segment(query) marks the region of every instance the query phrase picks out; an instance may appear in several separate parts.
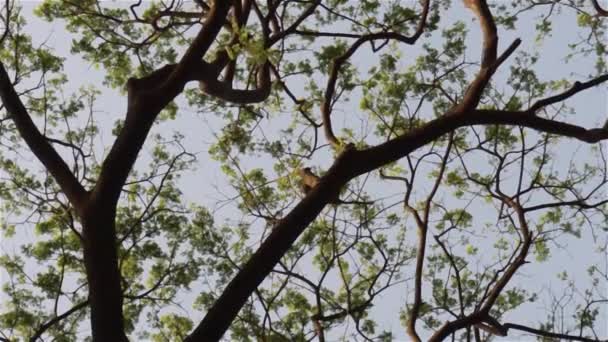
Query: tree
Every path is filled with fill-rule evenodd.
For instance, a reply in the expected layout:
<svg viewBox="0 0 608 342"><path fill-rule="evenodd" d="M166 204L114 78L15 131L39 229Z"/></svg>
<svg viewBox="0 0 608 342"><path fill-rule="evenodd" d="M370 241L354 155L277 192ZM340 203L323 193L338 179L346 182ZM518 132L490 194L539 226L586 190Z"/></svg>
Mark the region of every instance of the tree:
<svg viewBox="0 0 608 342"><path fill-rule="evenodd" d="M389 340L406 334L410 340L440 341L448 338L481 341L526 333L544 340L596 341L605 315L607 266L598 256L605 252L608 216L606 151L601 142L608 139L608 125L600 123L603 109L577 104L575 99L600 88L606 80L606 12L598 1L567 0L546 2L465 0L466 11L448 0L398 1L167 1L119 3L46 0L38 4L35 13L50 23L60 23L69 31L72 52L104 74L104 88L63 71L71 57L61 55L27 32L24 11L8 0L2 10L0 93L3 105L0 121L0 184L4 238L19 244L19 251L6 251L0 260L6 276L0 334L3 340L114 341L140 340L173 341L259 340L264 341L371 339ZM221 169L233 191L220 206L187 203L182 194L198 183L180 181L206 156ZM193 135L214 140L207 154L187 148L188 131L170 129L172 123L193 124L188 107L210 118L213 128ZM383 327L381 310L396 302L401 305L402 329ZM104 94L126 97L126 113L112 121L98 112L113 105ZM559 54L576 62L541 77L546 58ZM301 194L299 174L307 166L319 176L318 183ZM576 267L557 256L563 251L588 258L589 264ZM538 298L545 298L547 318L531 313ZM536 287L535 274L554 285L557 293ZM560 36L561 49L545 49L542 43ZM208 184L205 170L198 170L196 182ZM84 85L69 94L69 83L76 80ZM583 38L568 42L570 29ZM577 238L584 242L582 250L572 250ZM467 35L480 34L479 48ZM544 279L548 271L560 278ZM449 13L462 13L460 21Z"/></svg>

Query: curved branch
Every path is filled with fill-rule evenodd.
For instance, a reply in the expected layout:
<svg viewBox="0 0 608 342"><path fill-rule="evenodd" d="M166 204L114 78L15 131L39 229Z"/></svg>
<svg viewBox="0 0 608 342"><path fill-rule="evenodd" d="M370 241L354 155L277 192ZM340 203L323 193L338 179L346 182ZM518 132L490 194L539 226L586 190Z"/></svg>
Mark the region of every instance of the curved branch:
<svg viewBox="0 0 608 342"><path fill-rule="evenodd" d="M234 89L230 83L231 82L222 82L215 79L201 79L199 85L201 90L208 94L229 102L242 104L262 102L267 99L270 94L271 89L270 70L269 62L265 62L264 65L258 68L257 83L257 89L248 90Z"/></svg>
<svg viewBox="0 0 608 342"><path fill-rule="evenodd" d="M600 6L599 2L596 0L591 0L594 7L596 11L598 16L601 16L608 17L608 10L606 10Z"/></svg>
<svg viewBox="0 0 608 342"><path fill-rule="evenodd" d="M519 38L515 39L507 49L497 58L498 37L494 20L485 0L464 0L465 5L472 10L479 20L482 31L482 44L481 67L476 77L470 84L463 97L462 102L455 106L451 111L468 111L476 108L481 98L484 89L497 69L515 50L520 45L521 41Z"/></svg>
<svg viewBox="0 0 608 342"><path fill-rule="evenodd" d="M116 202L123 186L152 125L160 111L183 90L185 83L192 80L193 69L202 69L203 73L209 68L201 68L200 65L207 66L201 60L221 30L225 18L231 6L231 1L214 1L204 26L197 35L178 64L166 65L141 79L130 79L127 85L128 91L128 108L124 126L103 163L98 182L95 187L95 196L98 201L110 205Z"/></svg>
<svg viewBox="0 0 608 342"><path fill-rule="evenodd" d="M479 20L482 31L482 38L483 42L482 51L482 59L481 68L488 68L492 66L496 60L498 39L496 25L487 4L486 0L464 0L464 4L476 15Z"/></svg>
<svg viewBox="0 0 608 342"><path fill-rule="evenodd" d="M321 111L325 135L328 141L334 146L338 146L339 142L333 131L331 121L331 107L336 85L340 70L344 63L366 42L380 39L387 40L396 40L412 46L422 34L425 27L429 9L430 0L425 0L420 20L414 34L410 37L405 36L395 32L383 32L366 34L357 39L343 54L335 59L332 64L324 95L324 99L321 107Z"/></svg>

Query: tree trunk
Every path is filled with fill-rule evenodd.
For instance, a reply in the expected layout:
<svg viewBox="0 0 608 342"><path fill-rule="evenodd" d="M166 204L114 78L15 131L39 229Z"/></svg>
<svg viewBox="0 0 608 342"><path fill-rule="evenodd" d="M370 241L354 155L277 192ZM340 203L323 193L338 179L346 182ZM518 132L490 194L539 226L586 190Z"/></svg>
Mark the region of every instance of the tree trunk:
<svg viewBox="0 0 608 342"><path fill-rule="evenodd" d="M129 341L124 332L122 307L123 301L120 272L118 268L115 226L115 209L107 210L100 208L94 208L82 218L83 232L83 251L89 291L89 301L91 316L92 337L94 342L124 342Z"/></svg>

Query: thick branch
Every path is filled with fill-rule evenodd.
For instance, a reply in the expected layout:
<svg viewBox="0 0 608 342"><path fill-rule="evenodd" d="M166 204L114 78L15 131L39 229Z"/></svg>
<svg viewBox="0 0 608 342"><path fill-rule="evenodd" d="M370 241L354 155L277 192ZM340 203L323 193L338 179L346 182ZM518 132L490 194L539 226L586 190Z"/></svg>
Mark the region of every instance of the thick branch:
<svg viewBox="0 0 608 342"><path fill-rule="evenodd" d="M208 13L203 29L201 29L191 44L178 64L178 66L168 81L169 84L175 86L174 81L178 84L183 83L187 77L190 68L200 62L215 40L226 20L232 1L224 0L214 0L212 6Z"/></svg>
<svg viewBox="0 0 608 342"><path fill-rule="evenodd" d="M185 340L185 342L204 341L219 341L250 295L272 270L306 227L313 221L325 206L329 202L338 195L341 188L353 175L349 170L354 170L353 159L355 149L347 148L335 163L321 179L318 185L310 191L307 195L289 214L279 221L271 233L256 252L224 290L222 294L208 312L203 320Z"/></svg>
<svg viewBox="0 0 608 342"><path fill-rule="evenodd" d="M491 13L485 0L464 0L465 6L469 8L478 18L482 31L483 46L482 47L482 59L481 68L488 68L492 66L496 60L498 39L496 27Z"/></svg>
<svg viewBox="0 0 608 342"><path fill-rule="evenodd" d="M129 80L128 87L129 96L128 103L128 108L124 124L110 151L102 164L100 175L93 191L93 201L104 204L107 209L113 209L117 202L123 186L152 125L160 112L184 87L176 88L163 92L156 90L146 90L146 86L153 86L165 79L176 67L172 65L163 67L145 78L137 80L133 79Z"/></svg>
<svg viewBox="0 0 608 342"><path fill-rule="evenodd" d="M249 296L272 270L296 239L349 180L392 162L458 128L476 125L519 125L545 132L571 137L588 142L597 142L601 140L608 140L608 130L598 129L588 130L578 126L530 115L526 112L519 112L491 110L477 110L473 112L442 116L406 134L375 147L360 151L347 149L323 177L315 188L283 219L278 222L271 234L226 288L200 324L186 341L214 341L219 340ZM448 323L445 329L457 329L481 322L482 314L473 314L460 320Z"/></svg>
<svg viewBox="0 0 608 342"><path fill-rule="evenodd" d="M482 32L482 46L481 67L476 77L471 83L465 93L463 100L451 111L469 111L476 108L481 98L483 91L493 75L498 68L515 50L521 43L521 39L515 39L507 49L497 58L498 37L496 31L494 20L485 0L464 0L465 5L470 8L479 19Z"/></svg>
<svg viewBox="0 0 608 342"><path fill-rule="evenodd" d="M186 82L192 80L192 69L200 69L202 57L214 41L222 27L230 6L230 1L215 1L208 15L204 26L197 35L179 63L175 65L168 65L139 80L131 79L128 84L129 99L128 110L124 126L116 140L103 164L98 183L95 188L95 194L96 200L104 202L115 203L142 146L146 139L148 133L159 112L182 91Z"/></svg>
<svg viewBox="0 0 608 342"><path fill-rule="evenodd" d="M87 197L86 191L78 181L65 162L38 129L20 99L15 90L3 64L0 62L0 97L21 136L34 154L55 179L72 204L77 210L81 210L81 205Z"/></svg>
<svg viewBox="0 0 608 342"><path fill-rule="evenodd" d="M482 67L466 93L463 101L447 113L406 134L374 147L359 151L347 149L330 169L317 186L284 218L278 222L270 235L230 283L202 321L185 341L215 341L220 339L246 301L303 231L349 180L397 160L432 141L458 128L476 125L518 125L540 131L574 138L590 143L608 139L608 130L599 128L589 130L582 127L562 122L537 117L526 111L475 110L483 90L496 70L515 50L521 42L518 38L497 58L496 49L497 45L496 28L485 1L472 0L471 3L481 22L484 35L484 45L482 57ZM330 114L329 110L340 65L344 63L364 42L378 38L370 35L359 38L343 56L336 60L329 80L322 112L328 140L335 144L337 140L331 131ZM443 332L456 330L482 322L486 315L480 311L450 323L443 328ZM499 290L493 292L487 302L492 302L503 287L503 282L496 286ZM209 69L218 70L223 63L211 64ZM517 261L519 267L524 261L523 257Z"/></svg>
<svg viewBox="0 0 608 342"><path fill-rule="evenodd" d="M153 123L158 115L183 89L190 76L191 69L199 64L221 29L232 2L218 0L213 3L204 26L197 35L181 60L177 65L167 65L141 79L130 79L127 85L128 91L128 107L124 125L102 165L100 175L87 206L80 215L83 227L83 245L85 265L89 287L89 299L91 310L91 323L94 341L126 341L122 311L123 293L122 295L117 258L117 242L115 228L115 220L116 206L123 186Z"/></svg>
<svg viewBox="0 0 608 342"><path fill-rule="evenodd" d="M531 115L526 112L491 110L476 110L469 113L443 116L429 122L423 126L382 144L359 152L361 161L360 169L357 174L369 172L388 163L396 161L416 149L457 128L476 125L493 125L497 124L512 125L518 125L539 131L577 139L589 143L593 143L608 139L608 130L600 128L588 129L575 125L543 118Z"/></svg>
<svg viewBox="0 0 608 342"><path fill-rule="evenodd" d="M249 103L255 103L262 102L267 99L270 94L271 88L269 62L265 62L263 66L259 67L257 78L257 89L248 90L234 89L230 83L231 82L223 82L219 81L214 77L210 79L206 77L200 79L200 89L206 93L228 102L244 104Z"/></svg>

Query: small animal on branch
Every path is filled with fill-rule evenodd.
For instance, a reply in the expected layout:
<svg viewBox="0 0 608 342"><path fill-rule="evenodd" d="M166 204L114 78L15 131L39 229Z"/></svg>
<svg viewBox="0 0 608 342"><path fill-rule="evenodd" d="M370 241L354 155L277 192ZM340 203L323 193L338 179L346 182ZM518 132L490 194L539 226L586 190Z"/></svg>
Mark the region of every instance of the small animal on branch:
<svg viewBox="0 0 608 342"><path fill-rule="evenodd" d="M300 177L300 188L302 192L306 195L315 187L319 184L321 178L313 172L310 167L306 167L298 170ZM339 193L329 201L329 203L337 205L342 204L357 204L364 205L371 204L374 202L364 201L344 201L339 198Z"/></svg>

